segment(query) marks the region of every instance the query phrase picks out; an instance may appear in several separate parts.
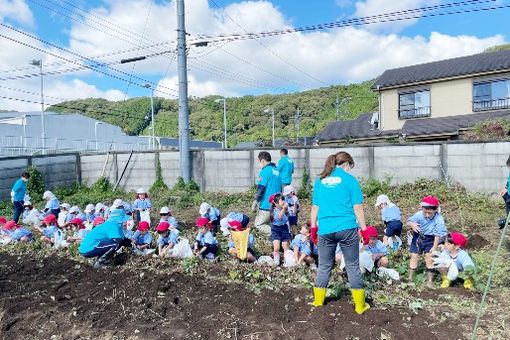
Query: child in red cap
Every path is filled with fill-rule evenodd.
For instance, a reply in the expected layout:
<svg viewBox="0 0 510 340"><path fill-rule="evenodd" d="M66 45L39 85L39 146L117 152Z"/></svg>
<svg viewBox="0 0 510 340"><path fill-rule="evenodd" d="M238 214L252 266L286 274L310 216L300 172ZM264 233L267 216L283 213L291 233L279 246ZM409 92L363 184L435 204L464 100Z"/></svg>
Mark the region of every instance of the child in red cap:
<svg viewBox="0 0 510 340"><path fill-rule="evenodd" d="M247 250L246 257L246 261L251 263L256 261L255 253L253 249L255 242L255 238L252 233L248 234ZM228 232L228 252L234 259L239 259L237 249L234 241L232 238L231 232ZM238 220L232 220L228 222L229 229L234 232L241 232L246 230Z"/></svg>
<svg viewBox="0 0 510 340"><path fill-rule="evenodd" d="M207 218L199 217L196 221L195 226L199 229L195 239L194 250L195 255L201 258L205 258L210 260L214 260L216 256L219 249L218 243L211 230L212 226Z"/></svg>
<svg viewBox="0 0 510 340"><path fill-rule="evenodd" d="M363 247L361 252L365 251L370 254L374 263L376 267L383 267L387 268L389 263L388 256L389 252L385 244L378 239L379 234L375 226L367 226L366 230L361 232L363 240Z"/></svg>
<svg viewBox="0 0 510 340"><path fill-rule="evenodd" d="M41 239L43 242L48 243L55 246L55 242L63 236L63 232L58 225L56 215L50 214L44 218L43 223L45 226L44 228L38 227L37 228L42 234Z"/></svg>
<svg viewBox="0 0 510 340"><path fill-rule="evenodd" d="M442 276L442 281L441 288L448 288L456 278L458 273L465 272L464 287L469 290L473 289L473 282L472 275L475 269L475 266L473 261L469 255L463 248L467 246L468 242L466 236L459 232L451 232L446 237L443 251L436 258L434 262ZM456 266L456 270L451 270L450 266Z"/></svg>
<svg viewBox="0 0 510 340"><path fill-rule="evenodd" d="M78 218L74 218L68 223L68 227L72 235L67 238L67 242L70 243L80 244L87 234L87 231L82 219Z"/></svg>
<svg viewBox="0 0 510 340"><path fill-rule="evenodd" d="M140 255L145 256L153 254L155 251L155 249L150 249L152 241L152 236L149 231L150 227L149 223L146 221L140 221L137 228L137 231L133 234L132 239L133 247L134 247L133 251L136 255Z"/></svg>
<svg viewBox="0 0 510 340"><path fill-rule="evenodd" d="M5 227L5 225L7 221L5 217L4 216L0 216L0 239L9 238L12 233L12 229L9 227L10 228Z"/></svg>
<svg viewBox="0 0 510 340"><path fill-rule="evenodd" d="M159 235L157 243L158 245L158 253L160 257L167 257L171 256L173 247L178 243L178 234L170 229L170 223L166 221L162 221L156 228L156 231Z"/></svg>
<svg viewBox="0 0 510 340"><path fill-rule="evenodd" d="M2 239L1 242L4 245L14 242L29 242L33 241L33 235L31 231L21 225L18 224L13 220L7 222L3 225L2 229L8 230L10 232L9 236Z"/></svg>

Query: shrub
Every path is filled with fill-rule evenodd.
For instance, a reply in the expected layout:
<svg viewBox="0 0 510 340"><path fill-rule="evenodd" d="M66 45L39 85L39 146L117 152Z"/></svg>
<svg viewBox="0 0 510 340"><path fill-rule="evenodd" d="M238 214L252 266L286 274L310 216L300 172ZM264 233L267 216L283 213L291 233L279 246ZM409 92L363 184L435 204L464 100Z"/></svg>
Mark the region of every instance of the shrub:
<svg viewBox="0 0 510 340"><path fill-rule="evenodd" d="M303 170L303 172L300 189L298 191L298 196L302 199L309 199L311 198L312 188L310 181L310 177L309 170L305 167Z"/></svg>
<svg viewBox="0 0 510 340"><path fill-rule="evenodd" d="M32 201L38 202L42 200L42 197L45 190L45 185L43 177L41 172L35 166L30 166L27 171L30 174L30 178L27 184L27 188L29 196L31 197Z"/></svg>
<svg viewBox="0 0 510 340"><path fill-rule="evenodd" d="M163 191L168 190L168 186L165 183L163 179L162 172L161 164L159 155L159 151L155 153L156 161L156 179L155 181L149 190L150 195L154 195Z"/></svg>

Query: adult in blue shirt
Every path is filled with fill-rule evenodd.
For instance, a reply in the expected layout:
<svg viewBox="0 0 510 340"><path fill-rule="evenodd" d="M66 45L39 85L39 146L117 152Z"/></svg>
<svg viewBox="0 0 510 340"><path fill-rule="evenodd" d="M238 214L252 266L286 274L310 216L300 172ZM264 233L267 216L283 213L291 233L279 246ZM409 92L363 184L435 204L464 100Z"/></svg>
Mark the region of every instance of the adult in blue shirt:
<svg viewBox="0 0 510 340"><path fill-rule="evenodd" d="M293 160L289 158L288 154L288 150L284 148L283 147L280 151L280 155L281 157L278 163L277 167L280 173L282 184L283 187L289 185L291 185L292 181L292 176L294 172L294 164Z"/></svg>
<svg viewBox="0 0 510 340"><path fill-rule="evenodd" d="M265 151L259 153L258 158L261 169L259 173L257 184L257 191L256 198L253 202L252 207L252 211L256 211L257 206L260 206L255 221L255 227L264 233L271 234L270 219L270 208L269 197L272 195L281 191L282 185L280 174L275 164L271 162L271 155Z"/></svg>
<svg viewBox="0 0 510 340"><path fill-rule="evenodd" d="M97 257L98 258L94 264L94 268L99 268L104 267L109 264L115 253L121 246L130 244L130 241L125 239L124 234L123 226L130 218L123 209L115 209L110 212L108 220L92 229L86 236L80 244L79 251L81 255L87 258Z"/></svg>
<svg viewBox="0 0 510 340"><path fill-rule="evenodd" d="M20 217L24 210L24 201L27 190L27 183L30 176L28 172L23 172L20 177L15 183L12 188L11 194L12 198L13 206L13 219L17 224Z"/></svg>
<svg viewBox="0 0 510 340"><path fill-rule="evenodd" d="M344 256L346 271L350 285L356 313L362 315L370 306L365 303L365 293L363 280L359 266L359 234L358 229L366 230L365 219L363 207L363 195L358 180L348 172L354 167L354 162L350 154L342 151L328 157L324 169L314 184L311 214L311 239L316 245L318 241L319 265L315 282L314 295L314 306L318 307L323 305L331 273L335 263L335 252L338 243Z"/></svg>
<svg viewBox="0 0 510 340"><path fill-rule="evenodd" d="M498 222L500 229L502 229L505 227L506 221L507 218L510 213L510 192L509 194L510 186L510 155L506 162L506 165L509 171L508 177L507 180L505 187L501 190L500 195L503 199L505 203L506 212L506 216L500 219Z"/></svg>

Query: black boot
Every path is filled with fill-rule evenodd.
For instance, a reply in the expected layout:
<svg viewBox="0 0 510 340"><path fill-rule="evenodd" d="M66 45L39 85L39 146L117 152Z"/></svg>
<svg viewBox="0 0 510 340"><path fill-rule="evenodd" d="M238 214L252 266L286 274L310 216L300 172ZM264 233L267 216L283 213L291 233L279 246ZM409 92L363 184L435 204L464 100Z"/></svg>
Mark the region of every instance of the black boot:
<svg viewBox="0 0 510 340"><path fill-rule="evenodd" d="M102 268L104 268L110 265L111 261L114 256L117 249L112 247L104 254L97 259L94 264L93 267L97 269Z"/></svg>
<svg viewBox="0 0 510 340"><path fill-rule="evenodd" d="M504 228L506 223L506 218L502 218L498 220L498 225L500 230Z"/></svg>

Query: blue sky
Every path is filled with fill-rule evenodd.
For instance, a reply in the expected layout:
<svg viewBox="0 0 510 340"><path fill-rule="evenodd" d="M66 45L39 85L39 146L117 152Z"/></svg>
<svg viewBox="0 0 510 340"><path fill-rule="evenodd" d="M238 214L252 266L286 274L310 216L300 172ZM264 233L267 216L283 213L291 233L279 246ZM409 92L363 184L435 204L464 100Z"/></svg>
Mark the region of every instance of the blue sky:
<svg viewBox="0 0 510 340"><path fill-rule="evenodd" d="M507 23L510 9L506 8L492 11L435 17L375 26L371 25L310 33L300 33L255 41L236 42L199 49L190 48L190 94L198 96L214 94L229 96L295 91L335 84L344 84L374 78L385 69L480 52L489 46L510 41L510 27ZM0 0L0 21L86 56L100 55L147 44L175 39L175 15L173 1L129 0L86 1L58 0ZM432 5L450 3L454 1L394 0L321 0L315 1L293 0L267 1L187 0L187 28L193 38L202 33L213 36L223 33L242 32L240 26L251 32L297 27ZM90 71L46 77L47 102L86 97L101 97L116 100L148 94L147 90L132 84L127 92L127 83ZM176 87L176 64L171 55L129 65L114 66L126 72L159 84L157 95L173 98ZM7 41L8 49L0 53L0 61L3 71L26 66L26 59L42 58L48 70L60 70L73 65L51 65L59 60ZM38 79L30 78L2 82L12 88L38 93ZM0 33L35 45L79 62L77 58L16 34L2 27ZM25 109L36 105L0 99L0 108ZM37 94L31 95L0 88L1 95L37 101ZM100 59L110 63L123 57L162 51L161 47ZM510 1L499 0L475 5L481 7L506 4ZM19 73L0 73L0 78ZM116 74L124 79L129 76Z"/></svg>

